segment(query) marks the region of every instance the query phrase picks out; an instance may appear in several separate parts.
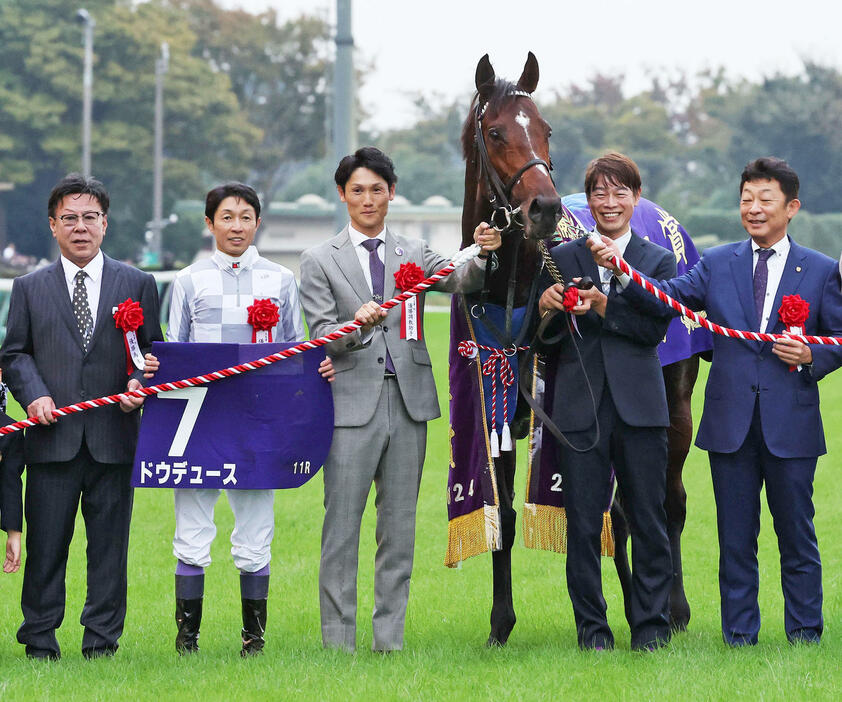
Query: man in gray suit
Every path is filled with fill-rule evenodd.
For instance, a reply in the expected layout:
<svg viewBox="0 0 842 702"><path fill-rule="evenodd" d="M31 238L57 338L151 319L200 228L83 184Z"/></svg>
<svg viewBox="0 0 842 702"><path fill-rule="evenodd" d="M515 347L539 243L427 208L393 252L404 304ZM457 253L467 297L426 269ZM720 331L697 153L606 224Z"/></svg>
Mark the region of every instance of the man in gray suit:
<svg viewBox="0 0 842 702"><path fill-rule="evenodd" d="M404 264L417 264L427 277L449 261L428 248L424 241L397 236L383 224L398 181L390 158L375 148L364 147L341 161L334 175L340 199L346 204L351 223L331 239L302 253L300 298L312 339L326 335L354 318L365 326L328 346L336 373L333 388L335 411L333 443L324 467L325 507L320 566L320 603L323 646L354 650L356 646L356 589L360 523L372 482L376 489L377 510L373 650L383 651L401 650L414 549L416 505L426 445L426 422L440 415L434 380L422 330L423 298L417 305L418 338L401 338L401 307L383 310L380 303L399 293L394 277ZM435 287L449 291L479 289L486 260L467 263ZM500 234L483 223L478 226L473 237L484 249L481 259L501 244Z"/></svg>
<svg viewBox="0 0 842 702"><path fill-rule="evenodd" d="M52 412L58 407L139 388L142 372L136 369L127 376L126 340L112 317L114 308L129 299L140 302L144 321L136 333L141 351L148 351L153 340L162 340L155 278L105 256L100 249L108 224L109 197L101 182L73 173L54 186L48 202L49 225L61 252L58 262L15 280L11 295L6 338L0 351L3 377L20 405L43 425L27 429L24 448L27 467L25 510L27 552L21 602L24 620L16 635L29 657L56 659L61 655L55 632L64 619L66 562L80 500L87 535L87 599L80 619L83 626L82 653L87 659L115 654L126 613L126 574L129 527L132 506L131 467L138 432L140 399L127 398L119 403L58 419Z"/></svg>

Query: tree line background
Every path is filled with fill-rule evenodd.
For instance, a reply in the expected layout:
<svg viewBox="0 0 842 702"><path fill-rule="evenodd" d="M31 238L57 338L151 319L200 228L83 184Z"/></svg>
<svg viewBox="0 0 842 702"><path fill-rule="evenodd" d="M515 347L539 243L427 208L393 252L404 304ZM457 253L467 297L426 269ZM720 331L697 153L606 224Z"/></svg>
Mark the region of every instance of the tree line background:
<svg viewBox="0 0 842 702"><path fill-rule="evenodd" d="M323 18L304 16L282 24L272 10L256 14L220 8L214 0L4 0L0 5L0 182L13 183L14 189L0 194L6 213L8 236L20 252L46 257L52 245L44 213L49 188L66 172L79 169L83 47L75 13L82 3L96 19L92 156L93 174L105 182L113 197L107 248L116 257L137 260L144 243L143 234L151 214L154 90L154 66L162 40L169 43L170 61L165 81L165 217L180 199L199 199L215 184L233 178L253 184L265 202L293 199L307 192L327 194L331 189L328 136L332 63L332 29ZM649 88L632 96L625 93L623 76L595 74L583 84L570 84L539 100L539 107L553 128L551 151L559 193L580 191L587 161L611 148L629 154L641 166L645 197L656 201L680 220L695 238L713 234L726 241L744 237L736 207L740 172L747 161L763 154L786 158L801 176L803 210L793 228L800 242L838 257L842 240L842 75L837 68L806 61L799 75L769 75L759 82L727 76L724 69L668 78L652 73ZM434 193L461 204L464 166L458 138L471 95L445 103L417 95L417 122L402 129L360 134L360 143L377 144L393 157L399 176L399 192L416 204ZM165 228L162 243L175 261L188 262L202 243L196 233L202 225L193 215ZM563 84L564 76L545 76L543 84Z"/></svg>

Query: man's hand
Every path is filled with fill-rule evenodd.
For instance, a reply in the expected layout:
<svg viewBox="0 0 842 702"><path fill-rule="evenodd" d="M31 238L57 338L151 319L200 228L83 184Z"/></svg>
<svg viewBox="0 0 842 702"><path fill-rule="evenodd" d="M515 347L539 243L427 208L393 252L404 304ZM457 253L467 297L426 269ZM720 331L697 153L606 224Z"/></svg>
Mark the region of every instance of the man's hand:
<svg viewBox="0 0 842 702"><path fill-rule="evenodd" d="M330 357L327 357L320 363L318 371L322 378L329 382L333 382L335 378L335 371Z"/></svg>
<svg viewBox="0 0 842 702"><path fill-rule="evenodd" d="M602 244L597 243L593 237L588 237L586 245L590 250L597 265L610 269L617 274L622 272L620 268L613 263L612 259L615 257L619 259L621 256L618 248L615 242L611 239L604 236L600 237Z"/></svg>
<svg viewBox="0 0 842 702"><path fill-rule="evenodd" d="M160 363L156 356L148 352L144 357L144 378L148 379L154 377L155 373L159 370Z"/></svg>
<svg viewBox="0 0 842 702"><path fill-rule="evenodd" d="M13 573L19 570L21 563L21 540L22 532L10 530L7 535L5 560L3 566L4 573Z"/></svg>
<svg viewBox="0 0 842 702"><path fill-rule="evenodd" d="M57 408L51 396L42 396L34 400L27 407L27 416L31 418L36 418L40 424L47 425L55 423L57 419L52 412Z"/></svg>
<svg viewBox="0 0 842 702"><path fill-rule="evenodd" d="M143 403L146 397L125 397L120 400L120 407L123 412L129 413L139 408ZM133 378L128 381L127 387L127 391L131 392L141 388L142 386L138 380Z"/></svg>
<svg viewBox="0 0 842 702"><path fill-rule="evenodd" d="M560 284L556 283L545 290L539 300L539 313L542 315L553 309L563 310L564 294L564 287Z"/></svg>
<svg viewBox="0 0 842 702"><path fill-rule="evenodd" d="M788 338L774 343L771 351L783 362L790 366L806 365L812 363L813 358L810 347L797 339Z"/></svg>
<svg viewBox="0 0 842 702"><path fill-rule="evenodd" d="M586 314L589 310L593 310L601 317L605 317L606 308L608 297L595 285L587 289L579 289L579 303L570 311L574 314L580 316ZM581 278L574 278L573 281L578 282Z"/></svg>
<svg viewBox="0 0 842 702"><path fill-rule="evenodd" d="M490 252L499 248L502 244L501 233L485 222L481 222L476 228L473 235L474 242L482 247L483 252Z"/></svg>
<svg viewBox="0 0 842 702"><path fill-rule="evenodd" d="M355 320L362 323L361 332L366 333L371 330L374 326L380 325L387 315L387 311L383 309L380 305L373 301L369 301L360 307L354 315Z"/></svg>

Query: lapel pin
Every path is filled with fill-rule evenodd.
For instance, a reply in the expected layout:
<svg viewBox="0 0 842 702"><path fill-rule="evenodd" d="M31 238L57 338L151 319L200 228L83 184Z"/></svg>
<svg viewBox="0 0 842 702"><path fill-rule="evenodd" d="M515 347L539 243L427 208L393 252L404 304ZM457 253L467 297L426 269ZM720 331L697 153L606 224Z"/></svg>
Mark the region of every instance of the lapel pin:
<svg viewBox="0 0 842 702"><path fill-rule="evenodd" d="M801 270L802 270L800 266L797 266L796 268L796 272L801 272Z"/></svg>
<svg viewBox="0 0 842 702"><path fill-rule="evenodd" d="M404 252L403 253L403 249L399 246L398 245L395 249L395 254L398 256L402 256Z"/></svg>

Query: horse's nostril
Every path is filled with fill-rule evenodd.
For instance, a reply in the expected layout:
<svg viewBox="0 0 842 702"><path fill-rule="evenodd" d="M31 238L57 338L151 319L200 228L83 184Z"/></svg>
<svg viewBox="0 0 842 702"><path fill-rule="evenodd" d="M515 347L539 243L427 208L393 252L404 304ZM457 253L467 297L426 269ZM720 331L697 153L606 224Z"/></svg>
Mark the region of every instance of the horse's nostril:
<svg viewBox="0 0 842 702"><path fill-rule="evenodd" d="M550 219L557 220L561 212L561 198L544 196L536 196L532 201L529 208L528 215L531 222L537 224L543 219Z"/></svg>

